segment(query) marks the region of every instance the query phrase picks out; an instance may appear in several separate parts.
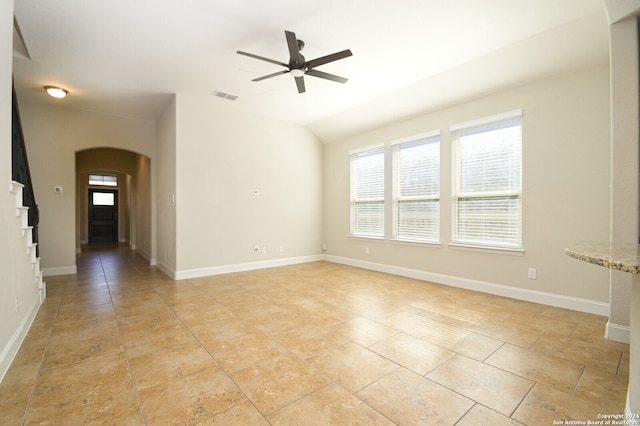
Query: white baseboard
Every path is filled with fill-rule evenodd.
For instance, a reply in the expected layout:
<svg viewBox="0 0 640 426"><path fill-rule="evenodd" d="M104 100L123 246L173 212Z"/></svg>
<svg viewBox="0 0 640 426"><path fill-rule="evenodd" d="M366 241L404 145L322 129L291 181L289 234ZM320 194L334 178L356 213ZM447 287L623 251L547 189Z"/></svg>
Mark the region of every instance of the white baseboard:
<svg viewBox="0 0 640 426"><path fill-rule="evenodd" d="M176 271L166 265L162 263L157 263L156 266L163 272L172 279L174 280L178 279L176 277Z"/></svg>
<svg viewBox="0 0 640 426"><path fill-rule="evenodd" d="M640 410L638 410L640 407L632 407L630 391L628 389L625 407L625 412L626 416L624 424L630 426L636 426L640 425ZM636 411L632 410L636 409Z"/></svg>
<svg viewBox="0 0 640 426"><path fill-rule="evenodd" d="M609 316L609 304L597 301L520 288L465 278L435 273L389 265L330 255L325 255L324 259L328 261L396 275L403 276L450 286L471 290L537 303L605 316Z"/></svg>
<svg viewBox="0 0 640 426"><path fill-rule="evenodd" d="M70 266L56 267L47 268L43 268L43 276L71 275L77 273L77 265Z"/></svg>
<svg viewBox="0 0 640 426"><path fill-rule="evenodd" d="M152 257L151 254L140 248L137 248L134 244L133 246L132 244L131 249L137 251L135 252L148 261L151 266L156 266L157 264L157 259Z"/></svg>
<svg viewBox="0 0 640 426"><path fill-rule="evenodd" d="M312 255L308 256L304 256L288 258L261 261L238 264L225 265L203 268L187 270L175 271L173 278L177 280L202 277L207 276L238 272L275 267L306 263L324 260L324 255ZM173 276L168 273L161 267L162 270L170 276Z"/></svg>
<svg viewBox="0 0 640 426"><path fill-rule="evenodd" d="M11 364L12 363L32 324L41 305L41 298L40 294L37 294L27 313L17 329L11 337L6 345L0 353L0 381L1 383Z"/></svg>
<svg viewBox="0 0 640 426"><path fill-rule="evenodd" d="M630 343L630 326L626 326L613 323L612 324L609 320L606 325L605 337L612 340L628 344Z"/></svg>

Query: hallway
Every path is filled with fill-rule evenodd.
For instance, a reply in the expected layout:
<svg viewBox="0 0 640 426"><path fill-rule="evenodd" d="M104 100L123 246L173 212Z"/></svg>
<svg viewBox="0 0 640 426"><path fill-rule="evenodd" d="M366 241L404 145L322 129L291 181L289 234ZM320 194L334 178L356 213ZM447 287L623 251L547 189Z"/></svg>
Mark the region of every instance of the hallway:
<svg viewBox="0 0 640 426"><path fill-rule="evenodd" d="M320 262L178 281L173 281L125 246L104 244L84 247L77 259L78 274L47 278L48 294L14 362L0 386L0 425L62 424L66 425L265 424L339 424L550 425L555 420L598 420L598 415L623 413L628 375L629 346L602 338L607 318L488 295L326 262Z"/></svg>

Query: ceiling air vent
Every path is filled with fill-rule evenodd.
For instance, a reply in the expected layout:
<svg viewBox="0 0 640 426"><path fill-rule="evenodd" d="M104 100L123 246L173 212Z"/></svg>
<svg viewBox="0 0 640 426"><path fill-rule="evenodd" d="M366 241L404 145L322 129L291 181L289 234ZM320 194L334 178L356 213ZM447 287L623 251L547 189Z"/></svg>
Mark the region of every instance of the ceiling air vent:
<svg viewBox="0 0 640 426"><path fill-rule="evenodd" d="M217 89L211 94L215 96L233 101L237 99L238 97L238 95L231 94L220 90L218 90Z"/></svg>

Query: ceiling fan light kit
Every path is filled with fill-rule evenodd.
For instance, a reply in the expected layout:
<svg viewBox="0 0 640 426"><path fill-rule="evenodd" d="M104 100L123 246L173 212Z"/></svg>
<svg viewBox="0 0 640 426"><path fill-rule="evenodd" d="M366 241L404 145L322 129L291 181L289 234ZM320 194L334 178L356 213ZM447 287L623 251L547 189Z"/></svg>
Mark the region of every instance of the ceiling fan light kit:
<svg viewBox="0 0 640 426"><path fill-rule="evenodd" d="M348 49L308 61L306 61L304 57L300 52L304 47L304 42L297 39L295 33L289 31L285 31L285 35L290 56L288 64L286 63L241 51L237 51L238 54L264 61L285 67L287 69L251 80L256 82L288 73L294 76L299 94L306 91L304 81L304 76L306 75L324 79L344 84L347 80L346 78L314 69L316 67L351 56L352 52Z"/></svg>

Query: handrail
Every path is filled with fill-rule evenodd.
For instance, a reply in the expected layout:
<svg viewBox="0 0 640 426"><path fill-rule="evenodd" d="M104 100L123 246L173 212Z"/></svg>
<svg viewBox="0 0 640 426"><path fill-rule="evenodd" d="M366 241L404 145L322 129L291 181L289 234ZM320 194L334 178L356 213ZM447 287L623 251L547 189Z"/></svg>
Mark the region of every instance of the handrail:
<svg viewBox="0 0 640 426"><path fill-rule="evenodd" d="M15 86L13 82L12 93L12 179L24 185L23 194L23 205L29 208L28 213L28 225L32 227L32 231L33 241L36 245L36 256L39 256L38 237L39 212L36 201L28 163L27 153L24 138L19 111Z"/></svg>

